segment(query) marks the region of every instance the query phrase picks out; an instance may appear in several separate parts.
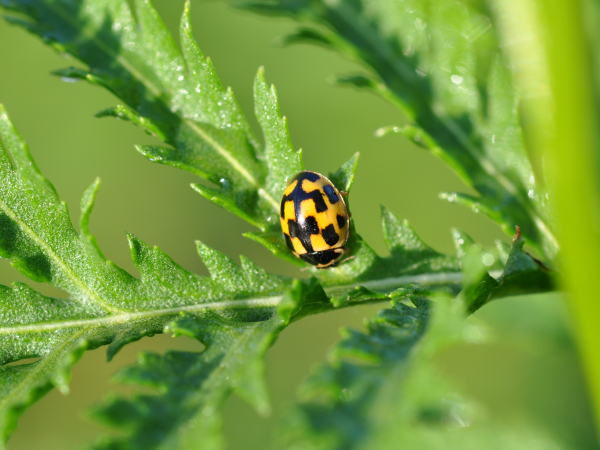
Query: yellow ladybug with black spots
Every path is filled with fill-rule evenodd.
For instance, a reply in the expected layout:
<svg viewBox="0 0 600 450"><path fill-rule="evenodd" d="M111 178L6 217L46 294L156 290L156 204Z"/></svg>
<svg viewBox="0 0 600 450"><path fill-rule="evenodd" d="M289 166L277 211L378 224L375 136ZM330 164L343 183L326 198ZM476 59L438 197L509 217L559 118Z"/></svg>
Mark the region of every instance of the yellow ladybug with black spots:
<svg viewBox="0 0 600 450"><path fill-rule="evenodd" d="M338 189L325 177L319 173L308 171L303 171L294 176L289 182L284 192L281 200L280 215L281 225L287 245L296 256L320 269L324 269L337 266L340 260L349 250L344 246L349 236L349 214L345 203Z"/></svg>

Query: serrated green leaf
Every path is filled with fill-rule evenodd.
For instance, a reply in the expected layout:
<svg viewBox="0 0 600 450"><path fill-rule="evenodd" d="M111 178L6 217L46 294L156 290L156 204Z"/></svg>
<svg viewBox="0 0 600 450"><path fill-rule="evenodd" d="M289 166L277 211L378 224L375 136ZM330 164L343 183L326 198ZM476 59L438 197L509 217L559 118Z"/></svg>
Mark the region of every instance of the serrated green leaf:
<svg viewBox="0 0 600 450"><path fill-rule="evenodd" d="M554 258L558 248L546 194L536 181L527 157L518 115L519 101L505 57L493 31L492 18L485 16L480 8L467 1L447 2L375 0L344 0L337 2L301 0L259 0L236 3L239 7L263 14L291 16L304 23L309 22L317 27L309 36L322 32L336 37L326 39L328 46L370 67L373 75L349 76L342 82L374 91L398 105L413 124L408 127L396 127L393 131L406 135L418 144L430 149L439 156L470 186L478 192L479 198L467 200L477 211L487 215L511 235L514 226L520 226L527 241L548 258Z"/></svg>
<svg viewBox="0 0 600 450"><path fill-rule="evenodd" d="M396 261L396 266L408 271L422 270L422 265L426 263L428 271L437 271L440 267L449 268L455 268L455 263L454 259L439 253L429 247L421 241L407 221L400 222L397 217L384 207L382 207L383 225L384 239L393 259Z"/></svg>
<svg viewBox="0 0 600 450"><path fill-rule="evenodd" d="M283 317L275 328L303 316L353 304L391 299L405 294L410 283L429 280L420 273L438 267L443 270L445 263L434 263L440 256L427 249L413 234L406 238L389 231L387 240L402 251L422 252L423 260L416 256L404 259L410 264L401 267L401 273L416 274L414 278L382 279L372 276L363 286L334 284L327 294L315 278L302 283L266 273L243 257L240 266L226 256L198 242L198 251L210 273L210 277L201 277L180 267L158 248L152 248L131 234L127 235L133 261L141 276L138 280L105 259L89 229L90 216L100 184L97 179L84 194L81 203L81 234L74 230L67 211L51 184L41 175L3 109L0 118L0 191L1 227L0 253L28 277L44 281L69 293L72 300L58 300L44 297L22 284L1 290L2 319L0 355L6 377L3 382L0 414L4 439L10 434L19 415L34 401L55 385L66 390L70 367L85 350L108 344L108 360L127 343L164 331L166 325L183 313L191 314L198 329L215 320L215 314L253 339L253 323L270 324L278 307ZM356 161L354 156L333 178L347 189L351 187ZM13 361L39 356L40 361L24 366L5 366ZM243 364L251 368L266 349L263 344L259 353L250 354ZM356 236L356 241L382 268L386 265ZM175 412L169 429L174 432L183 423ZM385 217L387 231L398 226L391 214ZM457 286L457 279L436 280L442 286ZM140 433L153 419L148 417L138 424ZM246 388L241 395L248 397L257 390ZM211 342L212 337L203 334L202 342ZM215 393L222 400L227 388ZM362 269L368 260L364 257L359 259ZM213 350L230 354L226 347ZM291 294L282 295L292 286ZM256 403L263 410L265 402ZM159 401L169 402L168 396Z"/></svg>
<svg viewBox="0 0 600 450"><path fill-rule="evenodd" d="M529 448L536 442L550 441L546 434L527 423L509 427L493 424L478 412L477 407L461 397L453 386L436 372L431 361L440 352L464 341L465 313L461 302L451 302L446 298L438 298L433 302L410 293L407 297L415 306L393 302L392 308L380 311L375 318L366 322L366 332L342 329L342 340L334 346L329 355L329 362L316 368L299 390L299 403L286 414L278 431L275 449L308 448L322 450L382 449L389 450L400 448L421 449L464 448L522 449Z"/></svg>
<svg viewBox="0 0 600 450"><path fill-rule="evenodd" d="M115 375L114 381L154 389L156 395L136 394L130 399L111 397L92 411L92 416L104 424L125 433L125 436L101 437L93 448L98 449L171 449L180 448L217 449L222 448L219 408L231 390L247 400L263 415L270 411L265 384L262 357L278 333L285 325L284 321L276 315L265 321L246 323L227 319L216 313L206 312L180 319L167 325L167 330L178 335L186 335L202 342L207 347L200 353L169 351L162 356L154 353L141 353L135 366L125 367Z"/></svg>
<svg viewBox="0 0 600 450"><path fill-rule="evenodd" d="M300 27L292 33L283 36L278 42L282 46L300 43L309 43L321 45L329 48L332 44L332 38L331 34L312 28L304 27Z"/></svg>
<svg viewBox="0 0 600 450"><path fill-rule="evenodd" d="M428 293L433 290L457 291L460 283L457 260L437 253L423 244L409 227L384 210L384 225L392 256L386 259L378 257L356 234L354 243L359 263L352 270L363 271L362 281L342 284L343 278L332 277L326 291L315 277L305 281L293 280L269 274L242 257L240 264L201 243L197 243L198 251L210 273L210 277L202 277L183 269L158 248L152 248L131 234L127 235L133 262L140 275L137 279L105 259L89 229L90 216L100 183L97 179L84 193L81 203L80 234L74 230L67 211L51 184L41 175L5 112L1 109L0 120L0 226L0 252L28 277L44 281L69 293L71 300L60 300L44 297L20 282L12 288L0 287L0 359L5 376L0 383L0 435L4 444L24 410L55 385L66 391L72 366L86 350L108 344L107 358L111 358L126 344L167 330L196 337L207 345L206 353L176 356L201 364L185 381L179 380L174 387L165 380L167 392L151 398L143 396L133 398L131 404L118 400L111 401L97 412L107 423L121 420L115 410L122 407L131 412L132 418L124 424L132 438L131 443L142 442L142 447L132 447L124 440L108 438L98 441L98 448L115 445L119 448L148 448L146 431L157 420L147 407L167 408L184 389L195 400L185 412L174 410L165 422L161 438L154 441L155 448L168 448L176 442L185 448L184 435L197 436L183 425L194 416L198 429L207 430L208 441L217 444L217 409L229 392L235 391L252 402L259 410L266 411L264 389L256 377L262 368L260 359L279 331L288 323L309 315L337 308ZM241 372L222 381L222 376L205 370L204 363L230 357ZM356 162L356 155L332 177L344 188L351 188ZM156 371L179 375L178 362L173 366L168 356L152 358L152 366L139 373ZM26 358L41 358L34 363L16 366L9 364ZM210 396L191 393L196 388L203 393L205 380ZM185 321L166 327L183 314L188 315ZM203 421L206 406L216 414ZM255 352L244 350L245 341ZM138 381L147 375L134 377Z"/></svg>
<svg viewBox="0 0 600 450"><path fill-rule="evenodd" d="M273 195L278 202L287 184L288 178L303 170L301 151L294 151L288 131L287 119L281 116L278 104L276 91L273 85L269 87L265 80L262 67L256 77L254 85L255 113L264 133L265 143L264 157L268 168L268 174L266 180L265 189Z"/></svg>
<svg viewBox="0 0 600 450"><path fill-rule="evenodd" d="M21 412L54 385L66 390L71 366L85 350L108 344L108 360L127 343L167 330L197 338L208 347L200 354L170 352L163 356L148 354L118 377L120 381L158 388L158 396L139 395L127 400L112 398L94 414L108 424L120 427L130 439L106 437L95 448L187 448L201 437L202 448L220 448L218 409L230 391L235 391L264 413L268 409L262 378L262 356L279 331L289 322L330 309L407 297L420 308L424 296L440 291L455 295L461 288L472 312L493 297L521 292L529 274L541 275L535 289L550 289L549 276L537 273L530 256L513 246L503 278L497 280L482 269L476 249L459 249L461 259L440 254L423 243L409 225L382 208L384 233L391 257L380 258L360 236L352 219L349 246L353 258L334 270L315 272L320 280L291 280L268 274L243 257L240 264L198 242L198 251L211 275L203 278L180 267L165 254L128 234L133 261L141 276L138 280L105 259L89 230L89 218L99 186L96 180L82 198L81 233L75 233L67 212L50 183L39 172L5 113L0 109L0 140L4 151L0 155L0 253L29 278L49 283L70 293L72 302L47 298L21 285L0 291L0 304L9 320L0 327L4 364L28 357L41 357L30 365L1 367L8 376L0 388L0 432L5 442ZM287 249L278 228L278 199L289 177L302 169L301 152L293 150L285 117L281 117L274 88L267 85L261 69L255 81L255 111L265 135L265 149L257 143L230 90L223 89L208 58L204 57L192 37L187 4L181 24L181 54L148 1L137 0L135 21L125 0L31 0L27 5L9 0L0 0L1 5L32 18L24 27L48 40L57 50L73 54L89 66L89 71L74 68L59 72L61 76L85 79L110 90L128 104L98 113L130 121L166 142L167 146L144 146L137 149L151 160L192 171L218 186L192 185L199 193L263 230L246 236L267 246L274 254L302 265ZM487 156L514 181L523 182L524 166L508 167L485 152L460 156L464 149L480 151L478 139L466 144L440 130L440 111L414 110L418 125L403 129L415 142L418 135L430 150L437 152L485 196L470 203L488 211L506 228L516 216L529 234L541 231L526 222L533 218L513 192L503 198L502 210L493 209L506 184L488 181ZM337 362L349 356L380 365L414 345L414 339L395 350L397 332L387 328L387 322L400 325L395 311L372 326L373 339L350 331L337 349ZM519 126L507 102L493 103L511 89L501 63L496 64L489 120L480 119L462 96L456 104L443 97L440 104L451 105L451 121L466 110L480 129L500 133ZM406 107L422 106L421 90L402 98L403 86L357 76L352 84L365 84ZM349 192L353 183L357 154L330 178L341 191ZM513 129L499 142L513 161L521 161L520 129ZM332 43L352 53L353 44L332 37ZM390 345L381 356L373 348L373 343ZM43 310L23 309L32 302ZM406 305L394 307L409 315ZM479 129L473 137L488 136ZM431 87L419 81L416 88Z"/></svg>
<svg viewBox="0 0 600 450"><path fill-rule="evenodd" d="M266 149L262 149L255 138L230 89L224 88L216 76L211 61L202 54L193 38L189 17L189 3L185 7L180 29L182 52L178 49L151 3L145 0L136 0L134 18L126 0L70 0L65 2L37 0L26 4L9 0L3 0L0 4L9 11L21 14L29 19L26 28L60 51L69 53L88 66L88 70L71 68L56 72L62 77L84 79L108 89L127 104L99 112L98 117L111 116L130 121L165 142L166 147L153 146L137 147L140 152L153 161L181 168L198 174L215 185L208 191L198 190L217 204L230 210L264 231L279 226L276 220L281 192L286 180L302 169L299 154L292 148L284 118L280 117L274 90L268 91L261 71L257 77L256 104L259 121L266 131Z"/></svg>
<svg viewBox="0 0 600 450"><path fill-rule="evenodd" d="M343 339L332 350L329 356L330 363L317 368L302 387L299 395L302 402L288 415L277 437L276 448L283 449L287 448L342 449L354 449L366 435L371 424L364 420L370 405L375 399L381 383L394 368L406 360L408 354L423 335L428 321L430 306L428 301L413 297L416 308L397 303L390 309L380 311L375 319L367 323L368 332L364 334L349 330L342 330Z"/></svg>
<svg viewBox="0 0 600 450"><path fill-rule="evenodd" d="M38 27L31 28L36 33L56 40L50 29L64 26L64 17L73 16L66 33L61 34L60 43L89 66L91 71L73 70L72 76L90 79L106 87L128 103L131 108L119 107L105 111L100 115L112 115L131 121L164 140L171 147L145 146L137 149L152 160L189 170L221 185L216 187L194 184L194 189L213 202L231 211L262 230L245 234L250 238L265 245L274 254L297 264L304 265L291 255L280 234L277 215L278 199L288 178L302 169L300 154L293 149L285 120L280 114L274 89L267 86L261 69L255 81L255 111L265 134L265 149L261 151L231 93L220 85L210 61L202 55L193 38L189 20L189 5L185 10L181 24L182 55L180 54L149 3L141 2L136 8L138 19L134 22L124 0L105 0L96 4L95 16L103 16L120 25L102 33L114 33L112 40L121 53L88 37L85 31L100 19L86 20L84 14L75 14L79 1L73 0L65 6L38 0L27 11L14 3L4 0L7 7L29 14L37 10ZM358 276L366 280L400 275L404 272L392 266L398 259L384 261L362 240L351 222L352 233L348 243L353 259L335 271L317 274L328 285L348 283ZM401 129L453 164L463 177L472 178L471 165L456 162L431 129L421 123L421 128L411 127ZM357 160L352 160L332 179L339 189L349 191ZM401 83L394 89L384 77L382 83L371 78L373 88L407 102L408 98L401 98ZM357 42L347 43L343 34L329 33L332 41L346 52L356 49ZM505 208L499 210L488 202L479 208L488 211L506 227ZM410 107L426 110L431 106L412 88ZM306 12L307 4L289 4L282 2L276 7L293 13ZM418 88L428 87L427 81L400 71L406 76L402 83L412 80ZM496 102L494 111L506 122L506 103ZM151 49L160 53L162 63L143 59ZM493 78L498 89L506 88L506 78L498 75ZM138 26L141 31L134 36L122 27L126 24ZM526 234L531 232L525 216L519 223ZM121 49L118 44L125 41L141 44ZM141 86L143 95L131 96L132 88ZM81 52L86 45L96 49L97 53ZM117 61L107 70L104 66L115 56ZM326 14L332 7L328 6L320 12ZM449 9L454 21L456 11ZM399 61L408 62L403 54ZM481 205L489 199L482 197ZM358 54L364 56L359 47Z"/></svg>
<svg viewBox="0 0 600 450"><path fill-rule="evenodd" d="M253 405L260 414L268 414L270 410L264 379L263 356L281 330L294 318L330 308L328 299L316 279L306 280L294 280L290 288L285 291L277 307L277 313L271 308L254 308L250 311L238 308L237 312L224 310L206 311L189 314L166 325L165 330L178 335L184 335L199 340L206 348L200 353L169 351L162 356L152 353L142 353L134 366L127 367L116 374L115 381L126 384L149 388L157 391L155 395L137 394L128 399L111 396L102 404L92 409L92 416L104 424L119 431L124 432L126 436L100 437L93 449L169 449L180 448L219 449L224 447L219 433L221 422L219 410L228 394L233 391ZM215 272L217 277L225 276L232 280L244 275L230 259L200 244L200 250L209 268L219 266L224 270ZM263 289L264 273L257 273L253 279ZM242 264L243 269L258 270L246 260Z"/></svg>
<svg viewBox="0 0 600 450"><path fill-rule="evenodd" d="M432 358L455 345L465 344L465 330L470 326L465 323L465 313L463 303L439 297L429 317L427 328L415 351L409 354L405 361L382 382L367 416L362 419L371 426L370 433L349 447L364 450L374 448L385 450L400 448L436 449L440 448L459 449L471 448L510 449L525 449L537 446L541 448L568 448L557 440L550 431L539 428L525 419L513 423L490 420L489 415L469 399L462 396L459 390L439 373L432 362Z"/></svg>
<svg viewBox="0 0 600 450"><path fill-rule="evenodd" d="M501 275L493 277L487 272L493 267L496 259L500 260L504 255L495 256L489 252L485 252L467 237L459 232L454 233L455 242L462 241L460 251L462 268L464 273L462 297L469 313L473 313L485 304L496 298L514 295L521 295L552 290L555 284L552 270L543 263L523 250L525 241L518 230L506 259ZM505 247L499 246L502 252Z"/></svg>
<svg viewBox="0 0 600 450"><path fill-rule="evenodd" d="M117 107L101 112L101 116L110 115L133 122L172 146L142 146L137 149L151 160L192 171L212 181L219 180L220 188L193 183L192 187L212 202L229 210L263 231L245 233L250 238L264 245L276 255L301 266L307 265L290 254L280 232L277 203L289 177L303 169L300 152L293 150L285 118L281 117L274 88L266 84L262 70L257 75L254 88L256 115L265 135L265 149L261 150L252 137L247 124L230 92L222 88L209 61L201 53L192 37L187 6L181 24L183 56L178 53L151 6L142 2L136 7L139 18L135 22L123 0L104 0L96 4L94 11L121 26L137 24L141 32L134 36L118 27L110 42L134 42L133 49L124 49L109 70L104 67L114 54L84 33L98 18L86 22L85 14L75 14L78 1L73 0L66 6L37 0L26 11L17 4L7 3L7 7L29 14L36 10L40 26L33 31L43 36L51 36L51 28L64 26L64 17L71 17L68 33L61 33L61 43L71 43L70 52L90 66L89 72L74 68L72 73L62 72L62 76L69 75L90 79L90 75L103 74L95 82L102 84L128 103L129 107ZM404 271L392 268L393 261L384 261L362 240L352 222L349 245L351 260L334 273L317 273L324 283L338 285L350 282L360 274L364 280L401 275ZM331 179L340 190L348 193L352 185L358 155L354 155ZM241 165L252 177L262 180L260 186L249 187L243 175L232 178L228 173ZM255 158L254 165L234 160L224 154L224 147L246 159L251 149ZM147 80L157 80L153 89L143 89L144 96L132 96L128 88L139 88ZM143 58L152 48L164 56L162 66L153 61L145 62ZM89 45L98 50L98 54L83 54L77 49ZM221 157L225 158L231 166L226 169ZM209 156L220 155L214 164ZM190 127L198 133L187 133ZM159 39L150 31L155 29ZM201 157L203 164L195 160Z"/></svg>
<svg viewBox="0 0 600 450"><path fill-rule="evenodd" d="M324 285L333 288L341 285L357 283L371 290L391 291L415 283L426 285L433 290L443 290L449 293L458 293L461 277L459 259L438 253L426 245L416 234L406 221L402 222L392 213L382 206L382 224L387 245L391 255L387 257L378 256L356 231L353 220L350 221L350 237L347 245L350 249L350 253L354 258L341 264L336 270L317 272Z"/></svg>
<svg viewBox="0 0 600 450"><path fill-rule="evenodd" d="M127 343L164 331L165 326L184 313L190 314L187 324L194 322L199 329L215 321L217 316L253 339L261 333L251 332L268 326L283 293L290 285L291 280L268 274L243 257L239 266L223 255L199 243L198 250L211 274L211 278L198 276L180 267L158 248L151 248L131 234L127 236L133 261L141 277L136 279L104 258L94 238L89 232L90 215L100 184L98 179L84 194L81 203L81 234L74 230L65 206L50 183L39 172L4 110L0 108L0 253L25 275L36 280L44 281L69 293L71 300L59 300L43 296L20 282L12 288L0 286L0 359L3 376L0 382L0 445L4 445L23 411L54 386L67 391L71 367L85 350L108 344L108 360ZM264 410L266 404L262 394L253 388L255 381L239 385L240 392ZM261 351L238 363L252 367L262 363L252 360L261 356L266 348L262 343ZM27 358L39 358L37 362L21 365L9 364ZM212 351L230 355L230 349L215 344ZM214 395L226 396L231 389L224 387ZM210 336L204 335L203 342L213 342ZM276 330L285 322L278 318ZM330 305L325 296L325 306Z"/></svg>

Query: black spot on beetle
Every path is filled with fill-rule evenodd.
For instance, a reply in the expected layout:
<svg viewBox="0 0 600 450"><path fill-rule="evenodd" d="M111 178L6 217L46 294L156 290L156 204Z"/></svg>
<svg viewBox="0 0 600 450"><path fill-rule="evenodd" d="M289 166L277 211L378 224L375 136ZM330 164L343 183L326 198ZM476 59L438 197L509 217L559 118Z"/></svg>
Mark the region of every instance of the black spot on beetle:
<svg viewBox="0 0 600 450"><path fill-rule="evenodd" d="M309 253L301 255L300 254L300 258L312 265L323 265L329 267L334 267L338 265L336 260L340 258L340 254L334 250L325 250L325 251Z"/></svg>
<svg viewBox="0 0 600 450"><path fill-rule="evenodd" d="M314 202L315 206L316 212L319 213L326 211L328 208L323 198L323 195L320 190L313 190L315 191L311 191L308 195L308 198L312 198Z"/></svg>
<svg viewBox="0 0 600 450"><path fill-rule="evenodd" d="M339 197L336 193L333 187L329 185L324 185L323 189L329 200L331 204L335 204L339 201Z"/></svg>
<svg viewBox="0 0 600 450"><path fill-rule="evenodd" d="M279 215L283 220L285 217L285 205L289 199L290 200L291 200L291 196L287 195L284 195L281 199L281 206L279 209Z"/></svg>
<svg viewBox="0 0 600 450"><path fill-rule="evenodd" d="M309 216L304 219L304 223L300 226L305 233L310 234L319 234L320 231L316 221L315 217L311 216Z"/></svg>
<svg viewBox="0 0 600 450"><path fill-rule="evenodd" d="M284 233L285 240L288 247L288 248L294 252L295 252L295 249L291 239L289 235Z"/></svg>
<svg viewBox="0 0 600 450"><path fill-rule="evenodd" d="M282 197L280 208L280 216L282 220L283 218L284 220L285 204L290 198L286 195Z"/></svg>
<svg viewBox="0 0 600 450"><path fill-rule="evenodd" d="M344 228L346 224L346 220L344 216L338 214L337 216L337 220L338 226L340 229Z"/></svg>
<svg viewBox="0 0 600 450"><path fill-rule="evenodd" d="M290 237L295 238L293 237L298 237L301 232L301 231L298 225L294 220L290 219L288 219L288 226L290 233Z"/></svg>
<svg viewBox="0 0 600 450"><path fill-rule="evenodd" d="M296 228L297 236L300 240L303 246L308 253L314 252L312 245L311 239L311 235L320 233L320 231L315 218L312 216L308 216L296 224Z"/></svg>
<svg viewBox="0 0 600 450"><path fill-rule="evenodd" d="M312 182L314 182L320 179L321 178L318 174L310 172L305 171L297 174L291 181L297 180L301 180L306 179ZM298 183L301 184L301 182Z"/></svg>
<svg viewBox="0 0 600 450"><path fill-rule="evenodd" d="M323 212L327 210L327 206L323 198L323 193L318 189L308 192L304 191L302 188L302 180L307 179L313 182L319 179L318 175L306 172L302 172L292 179L292 182L298 180L297 184L289 195L284 195L281 201L280 210L280 216L283 220L285 217L285 203L288 201L293 201L296 214L296 220L300 219L299 215L301 211L301 205L302 201L312 199L315 205L316 212Z"/></svg>
<svg viewBox="0 0 600 450"><path fill-rule="evenodd" d="M300 240L302 245L307 252L307 253L311 253L314 252L310 238L311 234L301 234L299 237Z"/></svg>
<svg viewBox="0 0 600 450"><path fill-rule="evenodd" d="M326 227L326 228L322 230L322 234L324 239L327 244L327 245L332 246L336 244L339 240L339 237L332 223Z"/></svg>

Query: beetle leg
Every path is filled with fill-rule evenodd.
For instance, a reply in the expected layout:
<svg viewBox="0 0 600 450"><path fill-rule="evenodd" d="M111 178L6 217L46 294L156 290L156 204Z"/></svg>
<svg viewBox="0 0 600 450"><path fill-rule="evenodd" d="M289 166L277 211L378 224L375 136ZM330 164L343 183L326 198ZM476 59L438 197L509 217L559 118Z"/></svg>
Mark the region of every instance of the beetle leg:
<svg viewBox="0 0 600 450"><path fill-rule="evenodd" d="M339 264L346 262L355 258L355 255L351 256L350 256L340 261ZM342 250L344 254L349 254L351 250L346 247L341 247L340 250Z"/></svg>

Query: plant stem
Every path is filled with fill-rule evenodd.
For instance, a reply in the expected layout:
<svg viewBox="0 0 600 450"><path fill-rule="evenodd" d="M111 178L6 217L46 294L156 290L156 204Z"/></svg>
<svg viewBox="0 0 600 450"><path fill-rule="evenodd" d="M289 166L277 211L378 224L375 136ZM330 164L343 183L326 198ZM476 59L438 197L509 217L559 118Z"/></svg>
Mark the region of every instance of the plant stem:
<svg viewBox="0 0 600 450"><path fill-rule="evenodd" d="M594 129L597 119L594 102L595 95L590 60L592 49L586 39L583 12L584 2L578 1L570 2L545 0L543 4L548 22L548 35L551 42L547 49L554 104L554 134L548 143L550 170L555 186L556 203L558 208L563 252L563 282L568 291L582 360L593 402L596 419L597 430L600 430L600 335L598 328L600 313L597 279L599 271L600 237L598 230L599 206L597 143Z"/></svg>

